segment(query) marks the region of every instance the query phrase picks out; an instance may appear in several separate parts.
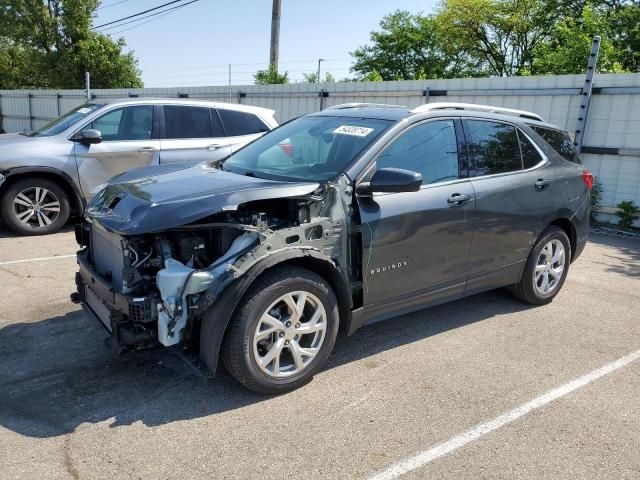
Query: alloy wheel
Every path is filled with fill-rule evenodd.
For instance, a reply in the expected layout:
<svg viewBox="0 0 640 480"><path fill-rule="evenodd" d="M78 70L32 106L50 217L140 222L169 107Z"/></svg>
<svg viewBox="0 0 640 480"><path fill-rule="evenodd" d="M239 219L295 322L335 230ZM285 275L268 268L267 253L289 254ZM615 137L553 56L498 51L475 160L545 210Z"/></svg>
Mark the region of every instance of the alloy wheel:
<svg viewBox="0 0 640 480"><path fill-rule="evenodd" d="M260 318L254 334L253 343L253 354L258 367L266 374L271 377L280 378L292 376L307 368L320 351L324 341L327 328L327 316L323 303L314 295L305 291L295 291L281 296L267 308Z"/></svg>
<svg viewBox="0 0 640 480"><path fill-rule="evenodd" d="M21 191L14 197L13 204L13 212L17 220L23 224L32 228L42 228L50 225L57 220L60 214L61 207L60 200L52 191L42 187L30 187Z"/></svg>
<svg viewBox="0 0 640 480"><path fill-rule="evenodd" d="M566 260L565 249L563 243L557 239L551 239L543 248L540 253L536 264L534 278L534 287L539 294L546 296L555 290L561 281L565 266Z"/></svg>

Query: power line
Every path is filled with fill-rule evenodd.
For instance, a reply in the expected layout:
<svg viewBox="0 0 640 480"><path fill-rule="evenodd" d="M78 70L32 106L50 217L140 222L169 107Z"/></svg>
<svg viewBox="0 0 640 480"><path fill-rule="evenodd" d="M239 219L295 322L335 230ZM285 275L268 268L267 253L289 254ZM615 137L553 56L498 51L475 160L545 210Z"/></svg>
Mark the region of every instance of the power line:
<svg viewBox="0 0 640 480"><path fill-rule="evenodd" d="M215 78L227 78L228 73L218 72L210 72L206 73L195 73L179 75L155 75L147 77L149 79L168 79L200 77ZM351 68L347 67L348 68L332 68L327 70L328 73L344 72L349 73ZM308 74L316 73L311 69L300 69L298 70L286 70L287 73L310 73ZM246 71L231 71L234 76L245 74L252 75L256 73L256 71Z"/></svg>
<svg viewBox="0 0 640 480"><path fill-rule="evenodd" d="M97 26L91 28L93 29L98 29L110 25L142 15L157 10L166 6L174 4L184 0L174 0L150 9L131 15Z"/></svg>
<svg viewBox="0 0 640 480"><path fill-rule="evenodd" d="M105 5L103 5L96 9L96 10L100 10L112 7L129 1L131 0L119 0L121 1L116 1L116 2Z"/></svg>
<svg viewBox="0 0 640 480"><path fill-rule="evenodd" d="M175 10L180 9L199 0L192 0L190 2L176 6L170 8L134 19L127 22L124 22L117 25L113 25L102 30L102 34L106 32L106 30L116 29L128 24L134 23L152 17L164 14ZM130 27L119 32L126 31L135 27ZM142 25L149 22L144 22L138 25ZM117 31L113 33L118 33Z"/></svg>
<svg viewBox="0 0 640 480"><path fill-rule="evenodd" d="M179 67L180 70L195 70L219 68L228 68L228 63L226 64L220 64L196 66ZM279 61L279 65L290 64L309 63L315 65L318 59L311 59L307 60ZM263 62L255 62L253 63L235 63L231 66L254 66L267 67L269 63ZM335 58L331 59L327 59L322 63L330 63L352 61L352 58ZM176 71L176 67L171 68L155 69L146 70L151 72L172 71Z"/></svg>

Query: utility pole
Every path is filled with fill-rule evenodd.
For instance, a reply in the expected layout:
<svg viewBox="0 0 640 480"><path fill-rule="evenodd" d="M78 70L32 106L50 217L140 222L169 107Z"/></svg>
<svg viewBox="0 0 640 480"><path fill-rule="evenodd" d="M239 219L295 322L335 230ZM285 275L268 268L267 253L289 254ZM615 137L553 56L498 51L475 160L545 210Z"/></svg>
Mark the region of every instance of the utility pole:
<svg viewBox="0 0 640 480"><path fill-rule="evenodd" d="M91 101L92 99L90 81L90 73L86 71L85 75L86 99L87 101Z"/></svg>
<svg viewBox="0 0 640 480"><path fill-rule="evenodd" d="M273 0L271 30L270 59L270 65L276 72L278 71L279 51L280 24L281 12L281 0Z"/></svg>
<svg viewBox="0 0 640 480"><path fill-rule="evenodd" d="M317 83L321 83L321 62L325 60L321 58L319 58L318 61L317 78Z"/></svg>

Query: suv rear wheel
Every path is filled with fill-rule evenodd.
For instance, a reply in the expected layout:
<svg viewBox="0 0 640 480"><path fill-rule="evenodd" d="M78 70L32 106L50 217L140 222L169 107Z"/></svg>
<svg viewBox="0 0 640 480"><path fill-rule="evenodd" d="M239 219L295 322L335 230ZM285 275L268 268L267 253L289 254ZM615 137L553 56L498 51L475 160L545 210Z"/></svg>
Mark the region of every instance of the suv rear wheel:
<svg viewBox="0 0 640 480"><path fill-rule="evenodd" d="M333 348L337 336L339 317L336 298L331 288L323 278L303 268L292 267L287 269L281 268L266 274L253 285L240 306L232 322L223 346L222 356L226 368L235 379L250 389L259 393L270 394L282 393L299 387L310 381L323 365Z"/></svg>
<svg viewBox="0 0 640 480"><path fill-rule="evenodd" d="M43 178L32 178L18 181L8 187L0 201L0 212L7 226L16 232L23 235L39 235L52 233L63 227L70 216L70 206L68 196L57 183Z"/></svg>
<svg viewBox="0 0 640 480"><path fill-rule="evenodd" d="M568 272L571 256L571 248L569 239L565 231L556 226L550 226L543 233L537 241L530 253L520 282L512 287L512 293L521 300L529 304L540 305L550 303L559 292L562 287Z"/></svg>

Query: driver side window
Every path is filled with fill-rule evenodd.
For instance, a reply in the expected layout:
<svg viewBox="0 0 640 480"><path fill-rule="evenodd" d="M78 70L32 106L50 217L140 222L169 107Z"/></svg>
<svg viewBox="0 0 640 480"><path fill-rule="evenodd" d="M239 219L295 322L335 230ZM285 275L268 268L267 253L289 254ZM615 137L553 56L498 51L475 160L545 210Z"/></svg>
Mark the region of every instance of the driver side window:
<svg viewBox="0 0 640 480"><path fill-rule="evenodd" d="M106 113L89 124L82 130L93 129L99 130L102 134L103 141L145 140L151 139L153 122L153 106L134 106L124 108L116 109Z"/></svg>
<svg viewBox="0 0 640 480"><path fill-rule="evenodd" d="M377 160L377 169L388 167L399 168L420 173L423 179L422 185L457 179L459 174L457 143L454 120L437 120L418 125L408 130L392 143Z"/></svg>

